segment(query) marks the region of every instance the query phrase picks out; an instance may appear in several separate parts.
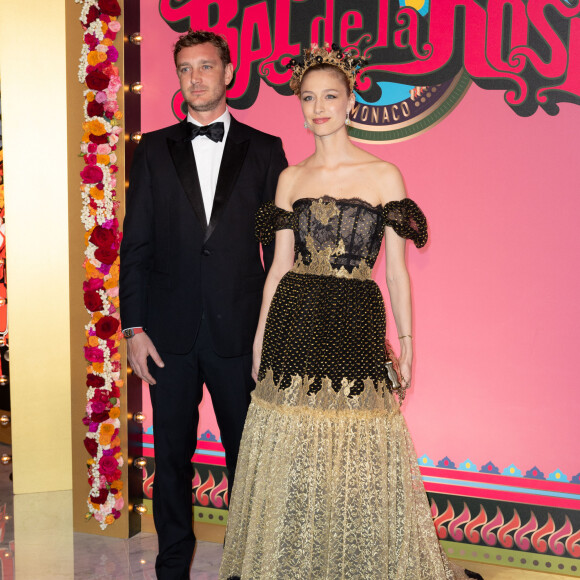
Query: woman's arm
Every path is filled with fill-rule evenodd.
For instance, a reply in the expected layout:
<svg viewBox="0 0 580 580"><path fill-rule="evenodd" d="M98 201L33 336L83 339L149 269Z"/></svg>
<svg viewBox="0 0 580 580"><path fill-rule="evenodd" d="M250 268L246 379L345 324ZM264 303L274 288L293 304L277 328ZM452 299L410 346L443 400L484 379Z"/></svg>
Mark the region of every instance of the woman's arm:
<svg viewBox="0 0 580 580"><path fill-rule="evenodd" d="M398 236L391 227L387 227L385 233L386 267L386 280L390 298L391 306L395 321L399 338L400 350L399 364L402 380L405 387L410 386L413 354L412 337L412 311L410 281L405 261L405 247L406 241Z"/></svg>
<svg viewBox="0 0 580 580"><path fill-rule="evenodd" d="M253 357L252 376L256 381L259 369L265 325L271 302L279 282L286 273L292 268L294 260L294 248L295 240L293 230L285 229L276 232L274 257L265 282L262 303L253 348ZM277 206L287 211L291 209L290 196L292 176L292 168L288 168L281 173L276 193L275 202Z"/></svg>
<svg viewBox="0 0 580 580"><path fill-rule="evenodd" d="M412 309L410 281L405 259L406 240L398 236L391 227L385 227L386 279L392 310L396 324L400 347L399 366L404 387L410 386L413 354L412 333ZM406 197L405 185L401 174L397 168L390 164L384 164L383 169L383 183L386 185L382 199L383 203L400 200Z"/></svg>

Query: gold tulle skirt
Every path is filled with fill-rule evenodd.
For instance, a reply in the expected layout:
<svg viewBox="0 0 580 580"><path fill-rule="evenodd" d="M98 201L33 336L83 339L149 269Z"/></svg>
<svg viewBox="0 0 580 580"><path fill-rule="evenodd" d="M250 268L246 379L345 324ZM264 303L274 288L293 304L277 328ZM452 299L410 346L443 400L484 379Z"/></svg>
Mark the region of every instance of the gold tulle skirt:
<svg viewBox="0 0 580 580"><path fill-rule="evenodd" d="M395 397L387 391L381 397L358 408L351 407L347 384L337 391L329 386L315 394L308 394L309 378L294 377L290 388L277 389L271 370L257 385L249 411L242 442L232 497L220 579L239 578L246 580L380 580L466 579L463 571L450 564L440 549L417 463L416 453Z"/></svg>

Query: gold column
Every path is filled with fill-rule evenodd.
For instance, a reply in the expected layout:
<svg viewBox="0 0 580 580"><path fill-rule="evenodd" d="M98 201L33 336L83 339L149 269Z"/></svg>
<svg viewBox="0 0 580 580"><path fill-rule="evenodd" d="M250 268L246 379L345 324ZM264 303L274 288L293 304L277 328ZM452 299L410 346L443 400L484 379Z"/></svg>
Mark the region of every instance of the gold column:
<svg viewBox="0 0 580 580"><path fill-rule="evenodd" d="M129 512L128 479L128 469L136 469L129 466L128 443L126 355L122 344L122 378L125 386L121 389L121 419L120 438L125 465L122 469L123 495L125 504L120 518L103 530L94 519L85 521L89 488L86 462L89 457L83 443L87 429L82 423L86 405L86 370L87 362L84 357L85 327L91 319L84 305L82 284L85 277L83 266L85 243L85 230L80 218L82 206L80 173L84 166L84 160L79 156L84 116L83 109L84 99L83 92L86 87L79 82L77 74L84 34L79 20L82 5L69 0L66 3L66 30L68 83L67 88L68 132L69 247L70 269L68 273L70 284L70 335L66 335L71 348L70 361L71 398L72 430L72 475L73 527L75 532L91 533L111 537L127 537L139 531L140 518ZM122 134L116 149L119 169L117 176L117 198L122 204L117 216L121 223L124 215L125 143ZM124 54L123 36L119 33L115 45L119 52L118 66L121 79L124 78L123 66ZM124 95L122 89L117 95L120 111L125 111ZM124 28L126 2L119 0L122 11L120 21Z"/></svg>
<svg viewBox="0 0 580 580"><path fill-rule="evenodd" d="M0 71L2 82L2 96L8 275L9 279L8 312L10 327L10 355L14 490L16 494L71 489L72 478L70 401L71 387L70 369L69 260L68 234L67 135L65 0L0 0Z"/></svg>

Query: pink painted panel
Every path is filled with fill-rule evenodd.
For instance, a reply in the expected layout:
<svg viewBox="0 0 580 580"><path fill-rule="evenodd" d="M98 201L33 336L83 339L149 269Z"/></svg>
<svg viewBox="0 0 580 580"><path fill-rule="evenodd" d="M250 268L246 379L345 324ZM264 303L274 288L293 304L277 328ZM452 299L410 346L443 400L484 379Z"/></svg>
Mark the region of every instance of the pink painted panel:
<svg viewBox="0 0 580 580"><path fill-rule="evenodd" d="M436 462L447 455L457 464L468 459L479 467L491 460L501 471L512 463L525 472L536 464L546 475L559 468L570 478L580 471L578 412L580 405L580 386L577 372L580 280L577 264L580 253L580 239L575 228L580 209L576 134L580 125L580 107L563 103L559 115L550 117L540 110L530 118L519 118L504 102L502 92L486 91L472 85L464 99L445 120L421 135L407 141L385 145L360 145L365 149L398 165L405 177L409 193L425 211L430 225L430 241L423 250L408 247L408 261L413 283L415 354L414 385L403 408L419 455L426 454ZM177 35L160 19L156 2L142 2L142 114L143 132L176 122L169 103L179 84L173 68L172 45ZM281 97L264 84L252 109L232 112L241 121L282 137L290 164L298 161L313 150L312 139L303 127L299 104L294 97ZM203 401L200 433L207 429L218 433L208 397ZM375 277L385 292L383 257L376 267ZM389 336L396 341L395 329L390 320Z"/></svg>

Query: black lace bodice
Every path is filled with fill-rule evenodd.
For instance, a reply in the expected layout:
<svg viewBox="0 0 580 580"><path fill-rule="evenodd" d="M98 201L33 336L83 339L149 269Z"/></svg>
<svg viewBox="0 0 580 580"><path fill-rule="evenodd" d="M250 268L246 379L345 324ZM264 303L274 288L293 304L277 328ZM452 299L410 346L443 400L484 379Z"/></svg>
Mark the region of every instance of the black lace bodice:
<svg viewBox="0 0 580 580"><path fill-rule="evenodd" d="M282 229L294 229L296 244L295 272L350 278L369 279L381 245L385 226L392 227L399 236L413 240L417 247L422 247L427 242L427 226L425 217L415 202L407 198L399 201L389 202L385 207L372 205L360 199L341 199L326 196L319 198L301 198L295 201L291 212L279 208L272 203L262 207L257 216L256 231L258 239L264 244L270 244L276 231Z"/></svg>

